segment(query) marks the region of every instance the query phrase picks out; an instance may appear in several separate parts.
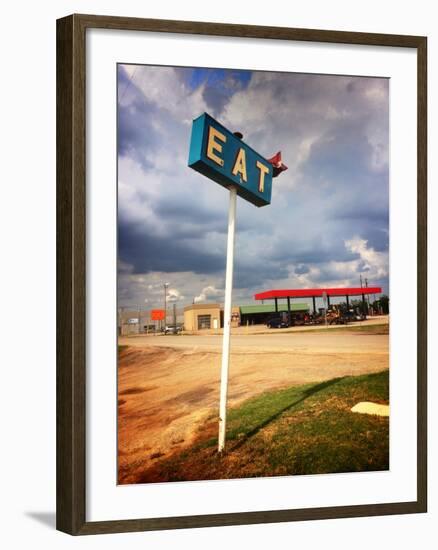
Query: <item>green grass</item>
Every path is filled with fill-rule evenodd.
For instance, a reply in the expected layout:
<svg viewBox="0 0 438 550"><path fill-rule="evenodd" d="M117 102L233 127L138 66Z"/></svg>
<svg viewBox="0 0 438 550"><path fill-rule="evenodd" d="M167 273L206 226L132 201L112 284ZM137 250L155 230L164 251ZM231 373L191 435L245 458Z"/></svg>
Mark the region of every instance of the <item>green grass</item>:
<svg viewBox="0 0 438 550"><path fill-rule="evenodd" d="M328 328L322 324L319 328L312 328L304 327L301 329L294 327L291 329L268 329L267 331L258 333L259 334L273 334L274 330L280 334L294 334L298 332L305 332L312 334L325 332L326 334L333 331L338 332L355 332L361 334L389 334L389 323L381 323L374 325L367 325L365 320L362 323L353 325L335 325L337 326L330 325Z"/></svg>
<svg viewBox="0 0 438 550"><path fill-rule="evenodd" d="M329 330L340 330L345 329L350 332L360 333L375 334L380 334L384 335L389 334L389 323L384 324L380 324L368 325L361 322L352 325L337 326Z"/></svg>
<svg viewBox="0 0 438 550"><path fill-rule="evenodd" d="M291 387L283 390L267 392L247 401L240 406L229 410L228 416L226 452L220 457L217 453L217 422L210 422L201 428L196 444L181 453L157 462L155 466L142 474L139 481L168 481L328 473L360 471L385 470L389 468L389 418L351 413L350 408L359 401L371 401L379 403L389 403L389 380L388 371L375 374L334 379L325 382Z"/></svg>

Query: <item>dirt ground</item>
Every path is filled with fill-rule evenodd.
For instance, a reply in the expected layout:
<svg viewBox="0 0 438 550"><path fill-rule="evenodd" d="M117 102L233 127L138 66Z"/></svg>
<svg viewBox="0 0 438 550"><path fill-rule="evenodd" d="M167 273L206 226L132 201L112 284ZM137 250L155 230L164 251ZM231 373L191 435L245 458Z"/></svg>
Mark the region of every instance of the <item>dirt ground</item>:
<svg viewBox="0 0 438 550"><path fill-rule="evenodd" d="M152 336L120 338L118 381L118 441L119 483L133 483L141 471L153 464L156 459L170 455L191 444L196 437L198 428L208 419L214 418L218 413L221 348L221 337L217 335L201 336ZM324 381L338 376L355 375L381 371L389 367L389 338L387 334L373 334L350 332L346 329L341 331L284 333L276 332L264 335L236 334L232 339L229 384L228 405L233 406L264 391L303 383Z"/></svg>

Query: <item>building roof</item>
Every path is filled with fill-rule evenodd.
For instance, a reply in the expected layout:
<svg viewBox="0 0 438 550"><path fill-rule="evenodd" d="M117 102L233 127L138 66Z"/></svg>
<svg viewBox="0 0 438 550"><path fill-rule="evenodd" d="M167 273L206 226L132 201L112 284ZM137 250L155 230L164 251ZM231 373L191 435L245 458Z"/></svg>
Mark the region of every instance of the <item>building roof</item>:
<svg viewBox="0 0 438 550"><path fill-rule="evenodd" d="M217 303L195 303L197 304L192 304L184 307L184 311L198 310L207 309L222 309L222 308L221 304Z"/></svg>
<svg viewBox="0 0 438 550"><path fill-rule="evenodd" d="M328 288L306 289L301 289L269 290L254 295L255 300L259 300L279 298L296 297L305 298L322 297L324 292L329 296L356 296L372 294L380 294L382 291L381 287L346 287L342 288Z"/></svg>
<svg viewBox="0 0 438 550"><path fill-rule="evenodd" d="M275 306L271 304L266 305L258 305L240 306L240 313L243 314L272 313L275 313ZM310 306L306 303L291 303L291 311L308 311Z"/></svg>

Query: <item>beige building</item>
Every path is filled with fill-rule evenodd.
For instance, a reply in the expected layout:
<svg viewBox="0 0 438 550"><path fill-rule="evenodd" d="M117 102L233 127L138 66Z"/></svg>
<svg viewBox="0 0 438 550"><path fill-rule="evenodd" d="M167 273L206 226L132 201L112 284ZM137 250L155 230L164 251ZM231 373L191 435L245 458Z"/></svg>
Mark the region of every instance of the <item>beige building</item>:
<svg viewBox="0 0 438 550"><path fill-rule="evenodd" d="M184 308L184 329L187 331L194 331L206 329L218 329L222 327L223 323L223 313L221 305L216 303L210 304L194 304Z"/></svg>
<svg viewBox="0 0 438 550"><path fill-rule="evenodd" d="M184 329L187 331L196 331L206 329L214 330L216 329L223 328L223 320L224 314L222 305L216 303L206 304L194 304L184 308ZM239 326L240 322L240 308L237 306L233 306L232 309L231 326Z"/></svg>

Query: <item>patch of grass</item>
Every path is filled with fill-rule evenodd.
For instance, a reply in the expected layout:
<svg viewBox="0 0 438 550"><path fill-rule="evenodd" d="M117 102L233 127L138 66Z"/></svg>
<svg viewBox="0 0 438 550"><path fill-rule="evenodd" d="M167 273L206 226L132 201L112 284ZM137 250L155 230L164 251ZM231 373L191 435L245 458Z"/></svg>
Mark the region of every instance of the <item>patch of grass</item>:
<svg viewBox="0 0 438 550"><path fill-rule="evenodd" d="M118 352L119 354L125 350L128 349L129 346L127 345L120 345L119 343L118 348Z"/></svg>
<svg viewBox="0 0 438 550"><path fill-rule="evenodd" d="M311 331L307 329L290 331L295 333L299 332L324 333L335 331L340 331L347 332L368 334L379 335L385 335L389 334L389 323L381 324L377 324L369 325L362 323L357 323L355 324L341 325L333 327L327 328L323 326L321 328L313 329Z"/></svg>
<svg viewBox="0 0 438 550"><path fill-rule="evenodd" d="M338 378L317 384L308 384L264 393L229 411L227 426L227 441L226 452L221 455L217 455L217 422L211 421L201 429L198 440L193 446L174 456L160 461L141 475L140 482L190 480L328 473L360 471L385 470L389 468L389 418L351 413L351 407L359 401L371 401L384 404L389 400L389 372L385 371L380 373L353 377Z"/></svg>

